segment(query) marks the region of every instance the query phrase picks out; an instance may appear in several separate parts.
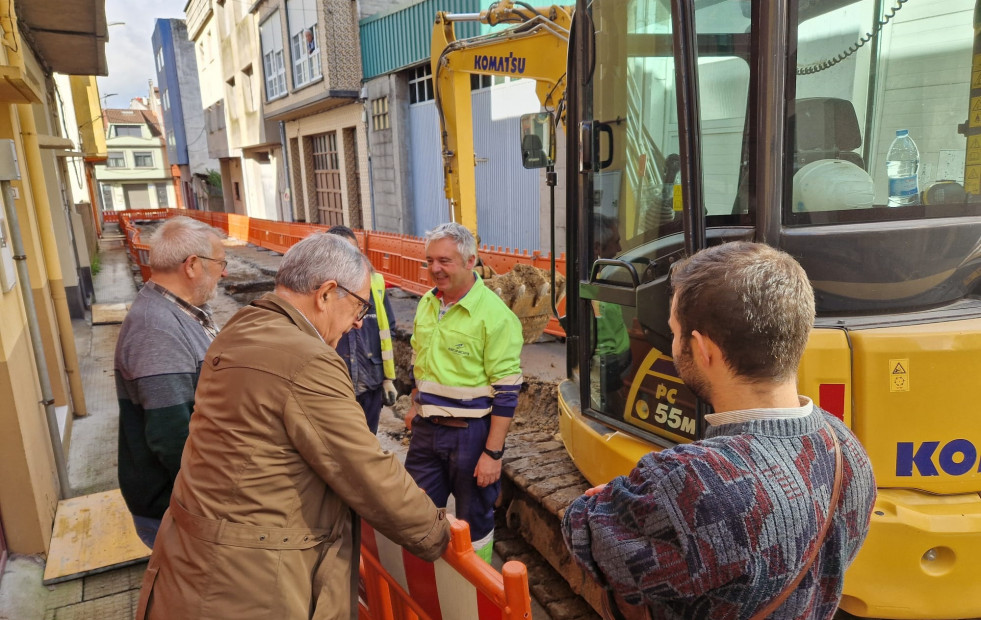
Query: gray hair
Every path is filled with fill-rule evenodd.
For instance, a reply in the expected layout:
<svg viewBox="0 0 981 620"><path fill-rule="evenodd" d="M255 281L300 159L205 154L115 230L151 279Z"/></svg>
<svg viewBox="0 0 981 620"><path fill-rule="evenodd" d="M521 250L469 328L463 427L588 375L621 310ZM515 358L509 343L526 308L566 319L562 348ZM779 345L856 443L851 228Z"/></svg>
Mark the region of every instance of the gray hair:
<svg viewBox="0 0 981 620"><path fill-rule="evenodd" d="M167 272L176 269L191 255L210 257L213 251L213 242L221 239L219 231L205 223L186 216L177 216L166 221L153 232L148 241L150 248L149 258L150 266L153 271Z"/></svg>
<svg viewBox="0 0 981 620"><path fill-rule="evenodd" d="M275 279L276 286L281 286L296 293L306 294L316 291L325 281L334 280L341 286L357 291L364 286L370 274L371 265L366 257L343 237L335 234L315 233L305 238L288 250L284 256Z"/></svg>
<svg viewBox="0 0 981 620"><path fill-rule="evenodd" d="M433 229L425 233L425 249L427 250L432 242L443 239L450 239L456 243L457 249L465 263L472 257L476 256L477 252L477 248L475 239L472 233L465 227L459 223L451 222L438 225Z"/></svg>

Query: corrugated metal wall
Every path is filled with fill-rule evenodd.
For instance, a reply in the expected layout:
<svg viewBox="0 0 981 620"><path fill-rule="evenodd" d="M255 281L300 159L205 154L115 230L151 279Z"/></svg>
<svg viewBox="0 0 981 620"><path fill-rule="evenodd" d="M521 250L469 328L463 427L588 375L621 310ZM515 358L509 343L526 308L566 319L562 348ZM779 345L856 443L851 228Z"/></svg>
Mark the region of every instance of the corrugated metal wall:
<svg viewBox="0 0 981 620"><path fill-rule="evenodd" d="M436 14L440 11L459 13L476 13L487 8L492 0L424 0L415 4L364 19L359 22L363 73L365 80L422 62L430 59L431 35ZM475 22L456 23L455 30L458 39L477 35L490 29Z"/></svg>
<svg viewBox="0 0 981 620"><path fill-rule="evenodd" d="M520 159L520 130L518 117L521 111L537 111L533 81L522 81L473 92L473 123L475 154L479 161L476 168L476 181L478 228L482 243L514 249L539 250L540 178L539 171L523 169ZM410 147L414 224L414 234L420 236L438 224L449 221L449 209L443 187L441 150L434 102L410 105ZM523 101L525 107L534 104L531 110L516 109L513 103ZM509 104L502 110L502 100Z"/></svg>
<svg viewBox="0 0 981 620"><path fill-rule="evenodd" d="M441 152L437 118L434 100L409 106L409 150L414 223L413 233L417 236L422 236L437 225L450 220L449 207L444 191Z"/></svg>
<svg viewBox="0 0 981 620"><path fill-rule="evenodd" d="M523 168L520 155L520 113L538 112L538 101L534 94L535 82L525 80L478 91L473 94L473 123L475 154L479 162L476 167L476 179L478 230L483 243L515 249L539 250L540 172ZM509 105L524 100L524 107Z"/></svg>

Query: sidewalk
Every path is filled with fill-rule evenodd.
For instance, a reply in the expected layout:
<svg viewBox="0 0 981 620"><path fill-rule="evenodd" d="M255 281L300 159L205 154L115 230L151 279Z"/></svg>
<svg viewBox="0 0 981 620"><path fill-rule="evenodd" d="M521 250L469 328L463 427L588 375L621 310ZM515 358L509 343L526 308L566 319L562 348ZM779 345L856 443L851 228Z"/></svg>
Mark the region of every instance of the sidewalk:
<svg viewBox="0 0 981 620"><path fill-rule="evenodd" d="M143 563L50 586L43 586L44 560L37 556L12 555L0 581L0 620L129 620L134 618L140 585L145 568ZM74 419L70 452L67 458L70 485L75 496L110 490L118 487L116 468L118 413L112 369L115 344L120 325L91 325L88 320L73 320L73 327L81 374L89 416ZM136 289L122 241L104 238L100 243L101 271L93 279L96 303L130 302L135 298Z"/></svg>
<svg viewBox="0 0 981 620"><path fill-rule="evenodd" d="M130 620L134 616L141 583L146 564L142 563L50 586L43 586L44 560L37 556L14 556L10 558L0 581L0 620ZM89 416L74 419L70 452L67 457L70 484L75 497L119 488L116 473L118 414L112 366L119 325L91 325L91 318L72 322ZM225 250L230 258L229 273L213 303L217 323L222 326L250 296L258 297L271 282L281 260L280 255L230 240ZM100 245L101 270L93 279L96 304L132 302L138 290L121 239L110 238L115 231L110 226ZM551 343L525 348L532 361L522 362L544 369L544 380L558 380L564 369L564 344ZM393 429L393 433L378 433L383 446L404 456L405 448L397 437L404 434L400 421L387 408L383 413L383 426ZM393 290L392 300L400 328L410 332L416 297ZM534 618L546 620L550 617L532 598ZM500 570L501 560L495 556L495 566Z"/></svg>

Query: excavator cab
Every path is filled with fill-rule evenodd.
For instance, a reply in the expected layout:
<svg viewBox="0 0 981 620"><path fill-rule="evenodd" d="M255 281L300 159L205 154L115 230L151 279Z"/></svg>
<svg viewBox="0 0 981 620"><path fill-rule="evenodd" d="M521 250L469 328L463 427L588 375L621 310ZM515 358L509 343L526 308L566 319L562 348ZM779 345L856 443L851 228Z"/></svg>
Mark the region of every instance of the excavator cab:
<svg viewBox="0 0 981 620"><path fill-rule="evenodd" d="M668 329L671 265L704 247L735 240L764 242L792 254L807 271L815 291L818 316L798 374L799 391L850 426L869 454L879 489L868 540L846 576L841 607L853 615L882 618L981 617L981 600L974 593L981 568L981 382L981 141L981 17L981 3L971 0L882 3L859 0L680 1L652 0L583 0L577 3L568 78L567 223L569 379L560 386L560 433L580 471L595 485L629 472L643 454L703 438L711 408L679 381L671 359ZM893 161L889 146L906 129L920 153L916 164ZM917 195L896 200L899 180L917 186Z"/></svg>

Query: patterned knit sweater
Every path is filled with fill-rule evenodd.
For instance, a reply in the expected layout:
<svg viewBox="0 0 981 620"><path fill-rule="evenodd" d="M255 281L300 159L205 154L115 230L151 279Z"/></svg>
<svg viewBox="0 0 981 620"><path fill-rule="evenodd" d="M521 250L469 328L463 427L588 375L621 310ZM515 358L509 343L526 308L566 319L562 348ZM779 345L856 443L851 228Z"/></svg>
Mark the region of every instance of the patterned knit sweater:
<svg viewBox="0 0 981 620"><path fill-rule="evenodd" d="M597 496L577 498L565 513L562 526L564 537L576 561L599 581L608 585L630 604L647 604L654 618L749 618L773 599L798 575L827 515L834 478L834 446L824 422L828 419L838 436L843 450L842 491L831 528L813 566L798 586L771 618L790 619L831 618L841 596L843 575L866 537L875 496L875 484L869 459L856 438L841 422L815 406L810 416L792 419L766 419L709 427L706 439L644 456L630 474L613 479Z"/></svg>

